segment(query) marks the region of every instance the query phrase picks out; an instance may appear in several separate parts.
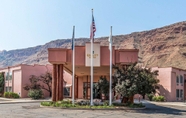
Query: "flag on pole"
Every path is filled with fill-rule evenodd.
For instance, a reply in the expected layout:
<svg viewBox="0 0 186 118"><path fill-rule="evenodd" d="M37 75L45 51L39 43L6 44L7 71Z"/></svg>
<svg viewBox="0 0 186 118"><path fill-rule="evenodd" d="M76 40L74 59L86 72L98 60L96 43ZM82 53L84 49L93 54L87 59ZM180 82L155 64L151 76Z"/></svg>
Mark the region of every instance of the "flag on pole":
<svg viewBox="0 0 186 118"><path fill-rule="evenodd" d="M73 30L72 39L72 47L71 47L73 52L72 53L72 70L73 68L72 73L72 104L74 104L74 84L75 70L75 40L74 42L75 38L74 40L75 30L75 26L73 26Z"/></svg>
<svg viewBox="0 0 186 118"><path fill-rule="evenodd" d="M73 51L74 47L74 36L75 30L75 26L73 26L73 30L71 43L71 48Z"/></svg>
<svg viewBox="0 0 186 118"><path fill-rule="evenodd" d="M96 28L93 14L92 15L92 21L90 29L91 28L90 32L91 30L90 35L90 40L93 39L94 39L94 35L96 35L94 33L96 32Z"/></svg>
<svg viewBox="0 0 186 118"><path fill-rule="evenodd" d="M91 73L90 71L91 75L91 82L90 80L91 84L90 87L91 85L91 91L90 94L91 92L90 103L91 107L93 104L93 67L94 63L93 60L94 50L93 46L94 38L94 33L96 30L94 19L93 12L93 8L92 10L92 20L91 27L90 31L91 31L90 35L91 47L91 69L90 67Z"/></svg>

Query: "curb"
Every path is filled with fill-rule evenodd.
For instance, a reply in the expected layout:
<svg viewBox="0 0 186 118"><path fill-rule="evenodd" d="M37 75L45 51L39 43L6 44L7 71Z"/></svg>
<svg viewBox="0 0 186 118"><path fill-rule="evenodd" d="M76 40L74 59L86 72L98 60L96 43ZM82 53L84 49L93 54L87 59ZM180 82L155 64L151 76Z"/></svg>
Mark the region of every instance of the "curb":
<svg viewBox="0 0 186 118"><path fill-rule="evenodd" d="M66 108L58 107L46 106L40 105L41 108L48 108L61 109L74 110L142 110L146 109L146 107L140 108L126 108L128 107L124 108L107 108L109 109L101 108Z"/></svg>
<svg viewBox="0 0 186 118"><path fill-rule="evenodd" d="M0 102L0 104L10 104L23 103L36 103L45 102L43 101L8 101L4 102Z"/></svg>

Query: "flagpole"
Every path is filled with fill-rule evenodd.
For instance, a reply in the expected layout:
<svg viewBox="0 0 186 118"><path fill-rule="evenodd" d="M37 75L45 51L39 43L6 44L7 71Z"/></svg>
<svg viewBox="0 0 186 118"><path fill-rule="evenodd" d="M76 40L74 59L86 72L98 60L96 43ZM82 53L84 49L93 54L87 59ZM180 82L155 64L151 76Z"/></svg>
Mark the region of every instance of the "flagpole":
<svg viewBox="0 0 186 118"><path fill-rule="evenodd" d="M74 84L75 70L75 58L74 60L75 56L75 42L74 38L75 30L75 26L73 26L73 31L72 44L73 48L72 46L73 52L73 58L72 56L73 60L73 64L72 62L73 67L73 71L72 80L72 104L74 104Z"/></svg>
<svg viewBox="0 0 186 118"><path fill-rule="evenodd" d="M91 26L92 39L91 40L91 86L90 84L91 88L91 94L90 105L93 106L93 53L94 55L93 48L93 42L94 38L93 31L93 26ZM93 8L92 10L92 18L93 16Z"/></svg>
<svg viewBox="0 0 186 118"><path fill-rule="evenodd" d="M109 100L109 104L111 107L112 103L112 25L110 28L110 40L109 44L110 50L110 82L109 89L110 93L109 98L110 96Z"/></svg>

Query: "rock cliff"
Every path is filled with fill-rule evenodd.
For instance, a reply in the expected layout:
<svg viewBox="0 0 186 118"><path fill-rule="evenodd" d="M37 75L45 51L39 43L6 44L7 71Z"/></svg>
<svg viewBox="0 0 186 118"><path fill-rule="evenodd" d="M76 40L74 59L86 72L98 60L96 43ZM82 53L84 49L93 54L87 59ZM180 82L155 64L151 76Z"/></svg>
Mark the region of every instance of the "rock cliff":
<svg viewBox="0 0 186 118"><path fill-rule="evenodd" d="M139 64L143 65L144 66L150 67L154 66L165 67L171 66L183 69L186 69L186 21L159 28L147 31L137 32L125 35L121 35L113 36L113 45L118 49L131 49L136 48L134 49L139 49ZM24 49L20 49L7 51L6 50L0 51L0 68L3 67L14 65L22 63L29 64L44 64L48 63L48 54L47 49L50 48L54 48L58 47L69 48L71 47L71 39L59 39L50 42L43 45L28 48ZM101 42L101 45L108 45L108 37L101 37L95 39L95 42ZM77 39L76 40L76 45L83 45L90 40L87 38L79 38Z"/></svg>

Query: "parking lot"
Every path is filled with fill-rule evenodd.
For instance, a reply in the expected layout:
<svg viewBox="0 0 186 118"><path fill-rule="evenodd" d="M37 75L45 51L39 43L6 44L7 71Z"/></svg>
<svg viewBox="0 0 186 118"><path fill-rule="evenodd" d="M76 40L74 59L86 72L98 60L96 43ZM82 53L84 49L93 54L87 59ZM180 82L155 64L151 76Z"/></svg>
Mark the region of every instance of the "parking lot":
<svg viewBox="0 0 186 118"><path fill-rule="evenodd" d="M167 106L157 105L149 103L147 104L146 102L146 107L148 107L144 110L72 110L66 109L46 108L41 108L39 103L16 103L12 104L0 104L0 118L150 118L171 118L185 118L186 116L186 107L184 106Z"/></svg>

